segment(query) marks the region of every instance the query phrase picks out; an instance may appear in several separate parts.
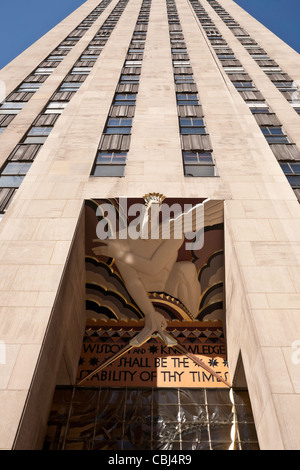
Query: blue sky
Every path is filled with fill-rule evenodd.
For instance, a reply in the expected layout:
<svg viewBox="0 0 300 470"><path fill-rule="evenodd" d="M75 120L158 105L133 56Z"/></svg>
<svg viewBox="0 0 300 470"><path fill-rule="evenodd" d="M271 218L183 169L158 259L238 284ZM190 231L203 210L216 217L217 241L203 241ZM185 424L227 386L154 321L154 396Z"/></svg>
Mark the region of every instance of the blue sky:
<svg viewBox="0 0 300 470"><path fill-rule="evenodd" d="M0 34L0 69L16 57L76 9L86 1L84 0L52 0L48 1L44 0L0 0L0 17L1 21Z"/></svg>
<svg viewBox="0 0 300 470"><path fill-rule="evenodd" d="M300 16L300 0L233 0L239 5L289 45L299 53L300 53L300 28L299 24ZM218 1L222 4L222 0Z"/></svg>
<svg viewBox="0 0 300 470"><path fill-rule="evenodd" d="M51 0L48 2L44 0L0 0L0 16L1 20L0 37L0 69L2 68L53 27L73 11L85 2L85 0ZM300 5L300 0L234 0L241 6L292 47L300 53L300 35L299 31Z"/></svg>

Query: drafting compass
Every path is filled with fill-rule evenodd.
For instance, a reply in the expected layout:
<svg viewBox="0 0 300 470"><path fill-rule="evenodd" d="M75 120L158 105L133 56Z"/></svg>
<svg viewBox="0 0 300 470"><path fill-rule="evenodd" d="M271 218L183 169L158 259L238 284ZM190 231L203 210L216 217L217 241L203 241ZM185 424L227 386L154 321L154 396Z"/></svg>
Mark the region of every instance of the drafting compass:
<svg viewBox="0 0 300 470"><path fill-rule="evenodd" d="M132 338L127 345L118 352L108 359L101 365L78 382L77 385L82 385L86 381L92 378L96 374L120 358L132 349L138 347L140 347L152 338L157 338L163 342L167 347L171 347L177 350L181 354L186 356L190 359L196 364L201 367L220 381L230 388L231 386L225 379L206 364L200 359L186 350L182 345L180 345L176 339L165 331L160 333L156 332L149 333L149 337L145 336L143 329L142 331Z"/></svg>

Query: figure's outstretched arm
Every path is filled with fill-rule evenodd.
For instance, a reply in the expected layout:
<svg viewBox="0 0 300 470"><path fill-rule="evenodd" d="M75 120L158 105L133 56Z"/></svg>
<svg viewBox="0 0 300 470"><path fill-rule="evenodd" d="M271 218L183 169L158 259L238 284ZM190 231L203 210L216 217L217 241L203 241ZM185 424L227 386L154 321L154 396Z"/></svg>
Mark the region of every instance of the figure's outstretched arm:
<svg viewBox="0 0 300 470"><path fill-rule="evenodd" d="M97 255L110 256L144 274L151 275L157 275L168 263L174 257L174 248L178 250L183 240L178 240L178 247L175 246L171 251L168 246L165 240L158 248L150 259L135 254L131 251L125 251L122 246L121 242L117 240L105 241L106 246L102 246L93 248L93 252Z"/></svg>

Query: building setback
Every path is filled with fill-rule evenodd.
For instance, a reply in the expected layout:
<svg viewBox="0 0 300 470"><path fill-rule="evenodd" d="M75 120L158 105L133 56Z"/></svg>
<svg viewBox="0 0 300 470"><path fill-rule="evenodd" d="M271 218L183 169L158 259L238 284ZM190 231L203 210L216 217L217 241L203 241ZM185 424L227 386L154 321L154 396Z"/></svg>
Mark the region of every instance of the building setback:
<svg viewBox="0 0 300 470"><path fill-rule="evenodd" d="M202 339L202 354L227 360L236 410L240 389L249 394L259 449L293 450L300 449L300 369L299 358L300 324L300 124L300 60L298 54L231 0L89 0L0 71L0 80L5 89L0 106L0 354L0 449L41 449L44 445L56 388L77 394L78 387L72 388L85 373L79 358L92 361L93 355L82 358L82 351L92 354L87 338L116 334L116 343L144 319L129 278L120 276L111 256L108 261L93 251L97 219L94 214L101 202L108 201L119 210L122 198L127 198L129 207L147 196L180 205L204 203L205 227L204 252L192 252L201 288L201 301L196 315L191 313L194 288L187 297L170 281L171 292L148 288L152 304L167 316L170 333L178 334L183 323L190 352L201 354L193 334ZM152 391L162 386L156 375L147 372L153 347L142 361L123 360L122 365L131 365L127 372L106 370L98 380L115 380L122 389L133 384L139 391L147 380ZM209 411L212 377L190 367L189 379L182 388L179 372L162 369L162 377L174 387L191 390L198 379ZM212 420L208 420L208 448L215 449ZM178 277L189 285L190 266L185 273L178 268ZM170 359L164 348L156 373ZM181 250L176 261L190 262L191 257ZM214 342L205 342L205 331L214 336ZM184 450L183 430L180 426L180 449ZM110 342L97 343L98 353ZM187 364L173 360L168 367ZM127 383L135 375L141 382ZM241 434L236 442L243 449ZM149 442L154 442L153 425Z"/></svg>

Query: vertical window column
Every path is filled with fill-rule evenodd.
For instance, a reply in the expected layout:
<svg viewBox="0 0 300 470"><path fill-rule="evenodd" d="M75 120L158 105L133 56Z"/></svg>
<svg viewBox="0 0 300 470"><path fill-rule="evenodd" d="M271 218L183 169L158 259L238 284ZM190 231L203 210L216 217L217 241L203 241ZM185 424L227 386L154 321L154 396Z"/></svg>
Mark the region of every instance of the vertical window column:
<svg viewBox="0 0 300 470"><path fill-rule="evenodd" d="M212 147L209 135L206 129L202 108L199 101L197 86L194 80L193 73L175 2L174 0L167 0L167 9L174 78L175 84L180 134L181 138L182 153L184 173L185 177L193 177L216 176L216 168L212 152Z"/></svg>
<svg viewBox="0 0 300 470"><path fill-rule="evenodd" d="M109 113L102 136L101 137L91 175L97 177L120 177L124 176L127 156L130 146L131 131L139 87L139 82L147 33L149 17L151 5L151 0L143 0L135 28L129 47Z"/></svg>
<svg viewBox="0 0 300 470"><path fill-rule="evenodd" d="M206 34L224 70L241 96L247 104L269 145L292 187L300 203L300 181L297 173L290 174L292 167L294 172L299 171L297 162L300 162L300 151L286 133L281 123L273 111L272 111L260 92L255 86L251 78L241 65L235 58L234 54L198 0L189 0L193 8L200 23L203 27ZM226 17L226 21L232 22L231 18ZM244 31L240 31L236 34L244 34ZM228 62L228 55L232 63ZM231 27L237 27L236 23ZM218 12L221 8L222 7L218 7Z"/></svg>
<svg viewBox="0 0 300 470"><path fill-rule="evenodd" d="M288 74L284 72L276 62L270 58L266 51L254 40L226 10L222 7L218 1L214 0L207 0L208 2L225 24L226 24L233 34L241 43L250 55L256 62L259 66L269 77L272 82L283 95L286 99L293 107L298 114L300 113L300 105L299 98L295 100L294 97L296 92L298 97L299 91L298 86Z"/></svg>

